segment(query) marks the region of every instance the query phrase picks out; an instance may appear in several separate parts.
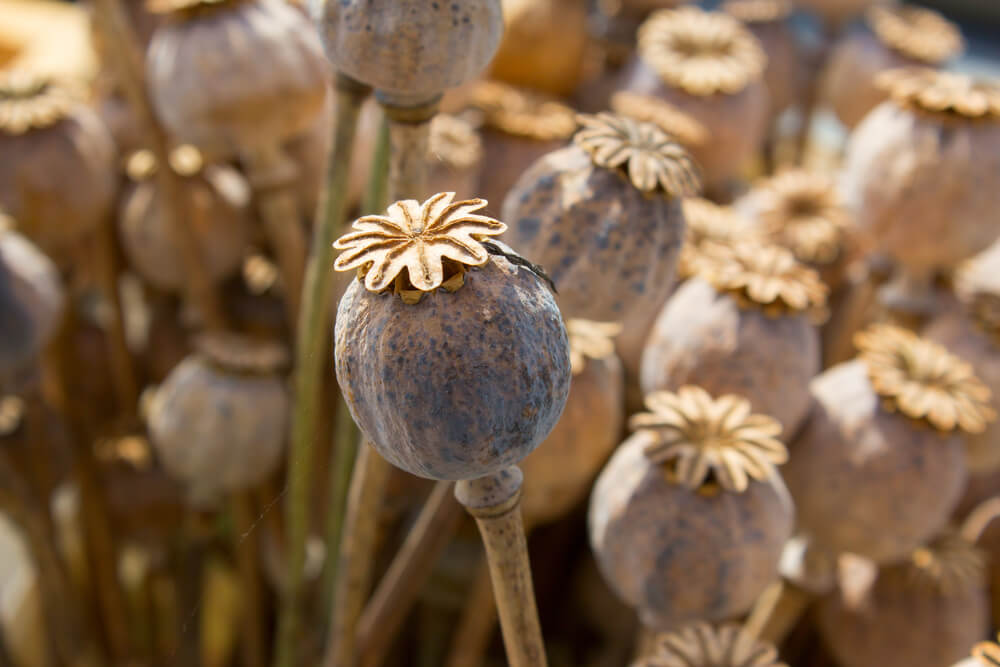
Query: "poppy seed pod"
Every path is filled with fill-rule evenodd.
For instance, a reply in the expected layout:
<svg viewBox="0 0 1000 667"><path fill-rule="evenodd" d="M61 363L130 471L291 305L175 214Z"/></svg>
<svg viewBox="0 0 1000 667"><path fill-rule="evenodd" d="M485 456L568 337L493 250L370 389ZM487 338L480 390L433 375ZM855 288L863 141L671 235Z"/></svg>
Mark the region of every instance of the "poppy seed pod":
<svg viewBox="0 0 1000 667"><path fill-rule="evenodd" d="M797 5L818 15L827 23L830 30L836 30L849 21L863 12L870 6L882 4L892 4L896 0L795 0Z"/></svg>
<svg viewBox="0 0 1000 667"><path fill-rule="evenodd" d="M903 561L882 567L873 581L854 586L845 581L839 590L823 598L817 606L817 625L826 644L842 667L938 667L951 664L966 654L975 642L985 636L990 624L984 556L960 535L946 533L925 546L917 548Z"/></svg>
<svg viewBox="0 0 1000 667"><path fill-rule="evenodd" d="M974 80L960 74L921 69L886 71L879 80L889 88L890 100L877 106L857 128L849 140L840 183L841 192L861 231L879 242L879 250L889 255L899 266L898 285L908 300L924 299L933 273L949 269L991 244L1000 233L1000 218L994 214L1000 207L1000 86Z"/></svg>
<svg viewBox="0 0 1000 667"><path fill-rule="evenodd" d="M534 525L556 519L570 511L588 492L592 481L619 441L624 419L624 378L621 363L615 355L613 337L621 331L621 325L570 319L566 324L569 337L572 373L570 392L563 414L545 441L519 464L525 476L521 501L522 512L528 523Z"/></svg>
<svg viewBox="0 0 1000 667"><path fill-rule="evenodd" d="M358 269L358 279L352 282L340 302L335 325L335 355L337 378L352 416L376 450L392 464L416 475L436 479L473 479L497 472L521 460L543 441L556 424L570 391L570 362L567 335L557 307L545 284L529 263L502 244L488 239L505 231L505 224L477 213L487 204L482 200L453 201L454 193L439 193L422 203L409 199L392 204L385 215L364 216L353 223L354 229L334 244L343 251L334 265L339 271Z"/></svg>
<svg viewBox="0 0 1000 667"><path fill-rule="evenodd" d="M186 178L185 184L188 191L190 224L204 265L209 276L218 282L237 272L250 241L251 224L248 209L250 198L249 186L239 172L226 165L202 166L200 154L192 147L175 150L172 158L180 163L170 167ZM143 151L132 155L126 171L135 185L122 201L118 223L122 245L130 263L141 276L156 288L167 291L181 291L185 284L182 254L174 243L170 220L155 182L151 178L158 166L150 153Z"/></svg>
<svg viewBox="0 0 1000 667"><path fill-rule="evenodd" d="M574 137L572 145L545 155L523 174L503 203L504 218L511 224L504 239L550 272L558 290L557 302L566 317L622 322L624 331L615 343L629 375L637 371L642 341L634 338L645 334L654 309L670 293L685 227L681 198L695 194L698 188L698 172L687 152L655 125L604 112L595 116L579 116L583 127Z"/></svg>
<svg viewBox="0 0 1000 667"><path fill-rule="evenodd" d="M793 456L783 472L797 507L800 529L828 553L857 553L880 563L903 559L942 529L961 496L967 476L962 432L981 432L994 415L989 405L989 391L974 375L971 367L939 346L900 328L880 324L855 336L861 352L859 358L828 369L811 383L810 390L814 403L810 418L790 449Z"/></svg>
<svg viewBox="0 0 1000 667"><path fill-rule="evenodd" d="M0 205L17 221L21 230L61 267L70 266L80 242L106 221L112 206L117 183L113 140L97 114L82 103L82 93L70 84L49 80L24 71L12 70L0 76L0 194Z"/></svg>
<svg viewBox="0 0 1000 667"><path fill-rule="evenodd" d="M154 33L147 53L146 68L151 99L160 118L178 140L195 145L213 160L243 155L263 147L272 147L309 128L325 103L329 68L313 25L302 12L283 0L161 0L153 4L167 17Z"/></svg>
<svg viewBox="0 0 1000 667"><path fill-rule="evenodd" d="M405 106L422 103L477 76L493 57L499 45L503 30L500 0L324 0L320 8L320 31L329 59L339 71L391 97L394 104Z"/></svg>
<svg viewBox="0 0 1000 667"><path fill-rule="evenodd" d="M698 120L708 130L705 144L690 147L693 156L703 172L706 189L721 189L734 179L762 145L768 127L769 111L768 91L762 77L767 58L757 39L733 17L721 12L706 12L694 6L656 12L640 27L638 53L622 73L622 89L659 98Z"/></svg>
<svg viewBox="0 0 1000 667"><path fill-rule="evenodd" d="M196 342L196 353L183 360L161 384L150 401L147 418L151 442L160 460L169 473L188 487L191 499L196 502L214 501L221 494L245 489L265 479L279 465L287 431L290 402L285 380L277 373L287 362L287 352L278 344L253 341L230 334L206 334Z"/></svg>
<svg viewBox="0 0 1000 667"><path fill-rule="evenodd" d="M657 638L651 652L634 663L631 667L786 667L779 659L777 650L771 645L754 637L741 626L731 624L713 627L705 623L696 623Z"/></svg>
<svg viewBox="0 0 1000 667"><path fill-rule="evenodd" d="M731 394L714 399L701 388L688 386L676 393L656 392L646 396L647 413L635 414L630 424L637 431L618 448L598 478L591 497L588 522L590 542L603 576L622 599L638 609L642 622L651 629L668 630L698 619L717 621L744 614L776 574L779 558L793 527L793 507L774 466L788 459L784 445L777 438L782 428L773 418L751 413L748 400Z"/></svg>
<svg viewBox="0 0 1000 667"><path fill-rule="evenodd" d="M794 434L809 411L808 383L820 369L820 342L813 320L823 314L827 290L813 271L795 261L790 252L782 248L747 241L730 248L718 244L694 254L694 276L675 291L658 315L644 347L639 377L643 393L664 389L671 390L694 382L711 392L744 394L756 409L777 418L786 433Z"/></svg>
<svg viewBox="0 0 1000 667"><path fill-rule="evenodd" d="M873 108L886 99L886 92L876 84L879 73L896 68L922 65L941 68L963 51L963 39L958 27L933 10L914 7L885 7L877 6L869 9L866 15L865 28L846 35L836 44L821 77L821 97L830 105L840 121L849 128L854 128Z"/></svg>

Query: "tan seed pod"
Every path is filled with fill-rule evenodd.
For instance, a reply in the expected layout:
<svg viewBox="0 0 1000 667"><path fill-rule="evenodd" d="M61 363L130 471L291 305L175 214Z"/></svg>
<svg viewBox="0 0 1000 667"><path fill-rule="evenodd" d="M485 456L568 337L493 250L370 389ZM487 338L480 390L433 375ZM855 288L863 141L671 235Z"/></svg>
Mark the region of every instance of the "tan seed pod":
<svg viewBox="0 0 1000 667"><path fill-rule="evenodd" d="M870 111L887 98L887 92L877 85L878 74L896 68L921 65L941 68L960 55L964 46L962 36L957 26L936 12L923 8L903 6L894 7L873 6L866 13L866 29L847 34L835 45L822 75L820 98L828 103L842 123L849 128L854 128Z"/></svg>
<svg viewBox="0 0 1000 667"><path fill-rule="evenodd" d="M603 113L586 119L586 124L574 138L574 145L546 154L524 173L504 202L504 217L511 225L504 238L531 260L545 267L557 285L559 306L567 317L623 322L623 333L617 340L617 347L628 374L636 374L642 341L635 338L646 334L652 311L669 294L684 232L682 198L697 193L698 173L687 153L656 126L621 116Z"/></svg>
<svg viewBox="0 0 1000 667"><path fill-rule="evenodd" d="M599 477L592 494L589 515L590 542L603 575L622 600L638 608L643 623L651 629L668 630L697 619L719 621L744 613L775 575L783 544L792 535L793 509L775 468L788 457L784 446L777 438L782 428L774 418L751 414L748 400L731 394L715 399L699 387L684 387L676 394L661 391L646 396L648 412L634 416L631 425L638 430L619 447Z"/></svg>
<svg viewBox="0 0 1000 667"><path fill-rule="evenodd" d="M842 667L937 667L951 664L967 653L970 646L985 635L989 625L989 609L983 555L959 535L946 533L925 546L917 548L904 561L882 567L874 580L853 590L850 582L842 583L841 589L823 598L817 608L817 624L826 644Z"/></svg>
<svg viewBox="0 0 1000 667"><path fill-rule="evenodd" d="M986 248L1000 232L995 212L1000 206L1000 185L995 174L1000 174L1000 87L957 74L922 70L893 70L881 76L892 98L872 111L850 137L840 183L841 192L861 232L878 241L878 250L887 254L911 276L925 276L955 267L959 262Z"/></svg>
<svg viewBox="0 0 1000 667"><path fill-rule="evenodd" d="M420 476L438 479L473 479L517 463L542 442L556 424L570 389L570 362L566 332L553 298L534 268L510 249L488 238L504 231L505 224L477 213L487 203L482 200L453 201L454 193L439 193L422 203L406 200L392 204L385 215L363 217L355 222L353 231L339 239L334 246L343 251L334 265L341 271L358 268L358 279L351 283L339 305L335 329L335 353L338 380L354 419L379 453L396 466Z"/></svg>
<svg viewBox="0 0 1000 667"><path fill-rule="evenodd" d="M759 640L738 625L731 624L714 627L704 623L698 623L657 637L651 654L633 663L632 667L786 667L779 659L777 651L774 646Z"/></svg>
<svg viewBox="0 0 1000 667"><path fill-rule="evenodd" d="M659 313L643 349L639 379L643 392L674 390L686 384L697 384L714 393L738 393L748 397L756 410L775 416L789 434L795 433L809 411L808 383L820 369L819 336L810 318L825 305L826 290L814 272L795 261L790 252L778 247L747 242L730 247L716 245L695 256L695 276L679 287Z"/></svg>
<svg viewBox="0 0 1000 667"><path fill-rule="evenodd" d="M284 0L165 0L161 9L167 17L153 35L148 51L146 67L151 99L159 116L174 136L201 149L211 160L234 157L257 148L274 146L309 128L323 107L327 91L328 66L313 24L302 13Z"/></svg>
<svg viewBox="0 0 1000 667"><path fill-rule="evenodd" d="M542 444L519 464L525 476L520 508L526 521L531 525L554 520L567 513L585 497L595 476L618 443L624 422L624 378L621 363L615 354L614 338L621 330L621 325L570 319L566 324L569 337L572 379L566 406L557 424Z"/></svg>
<svg viewBox="0 0 1000 667"><path fill-rule="evenodd" d="M197 503L217 501L221 494L246 489L266 478L280 462L289 420L290 400L285 380L279 373L287 363L287 352L279 344L254 341L231 334L205 334L196 344L196 352L180 363L158 388L149 405L148 424L151 441L159 460L170 474L186 486L191 501Z"/></svg>
<svg viewBox="0 0 1000 667"><path fill-rule="evenodd" d="M117 185L113 141L97 114L84 104L81 90L73 83L56 81L22 70L12 70L0 76L0 152L4 157L0 162L0 205L17 221L20 229L61 267L69 267L78 251L80 242L107 220Z"/></svg>
<svg viewBox="0 0 1000 667"><path fill-rule="evenodd" d="M733 17L721 12L706 12L696 7L684 7L673 10L663 10L650 17L640 29L638 54L621 74L621 87L631 92L659 98L699 121L707 130L707 139L703 144L690 147L694 158L703 170L706 187L716 189L736 177L762 144L768 123L768 93L762 75L766 62L766 56L757 39Z"/></svg>
<svg viewBox="0 0 1000 667"><path fill-rule="evenodd" d="M180 164L173 167L182 171L188 193L190 224L208 275L218 282L235 274L240 267L251 237L251 220L249 215L250 187L237 170L225 165L211 165L203 168L198 164ZM133 178L134 186L122 199L118 221L122 245L130 263L140 276L158 289L175 292L183 290L186 281L181 253L174 243L171 224L155 182L149 178L156 165L142 170L145 155L153 156L141 151L130 159L129 177Z"/></svg>
<svg viewBox="0 0 1000 667"><path fill-rule="evenodd" d="M812 411L800 435L790 444L791 459L783 471L796 504L800 528L828 553L852 552L882 563L902 559L941 530L961 496L967 475L962 434L958 431L944 432L933 428L929 423L886 409L886 397L879 394L869 378L872 369L864 358L859 358L828 369L811 383ZM916 399L925 391L935 391L935 374L949 371L949 356L911 357L917 363L908 374ZM903 384L902 378L891 383L884 377L882 383L888 392ZM891 338L886 343L907 343Z"/></svg>

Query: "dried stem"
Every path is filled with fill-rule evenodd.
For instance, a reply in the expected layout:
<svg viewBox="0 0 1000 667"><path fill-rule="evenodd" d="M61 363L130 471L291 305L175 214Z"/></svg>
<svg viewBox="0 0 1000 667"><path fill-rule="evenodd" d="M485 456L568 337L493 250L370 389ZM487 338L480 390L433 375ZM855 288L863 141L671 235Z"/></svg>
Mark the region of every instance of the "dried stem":
<svg viewBox="0 0 1000 667"><path fill-rule="evenodd" d="M327 162L324 186L313 226L313 238L303 288L296 352L295 379L295 405L292 419L288 466L288 497L285 504L287 536L287 578L282 604L276 646L275 667L292 667L297 664L295 649L299 644L302 590L308 533L310 497L313 467L313 458L322 389L322 375L327 347L333 274L333 240L345 216L347 179L360 105L367 93L367 89L345 77L338 77L334 114L335 133Z"/></svg>
<svg viewBox="0 0 1000 667"><path fill-rule="evenodd" d="M369 591L373 572L375 543L377 538L377 526L381 503L390 465L378 455L370 444L364 443L359 451L351 479L347 513L344 526L344 536L338 556L338 567L326 654L323 663L324 667L350 667L355 664L356 654L355 646L356 630L364 601Z"/></svg>
<svg viewBox="0 0 1000 667"><path fill-rule="evenodd" d="M233 525L233 544L241 585L241 612L242 626L239 635L242 648L242 664L246 667L262 667L264 663L263 620L259 567L259 553L257 537L253 532L255 517L252 495L249 490L234 493L230 500L230 508Z"/></svg>
<svg viewBox="0 0 1000 667"><path fill-rule="evenodd" d="M117 78L135 115L146 144L160 165L169 165L169 142L150 104L145 92L143 55L122 0L94 0L98 27L105 32L105 40L110 53L109 61L118 67ZM195 233L186 211L190 208L190 200L179 177L169 168L160 168L156 173L157 187L161 193L166 215L172 222L170 229L175 246L180 249L184 272L187 277L186 289L189 299L199 310L208 329L225 329L224 312L200 251Z"/></svg>
<svg viewBox="0 0 1000 667"><path fill-rule="evenodd" d="M432 490L421 512L361 616L357 631L357 641L361 667L377 667L381 664L399 629L428 578L440 554L447 545L456 530L461 513L461 507L454 496L451 482L438 481ZM491 595L489 602L491 610L493 605Z"/></svg>
<svg viewBox="0 0 1000 667"><path fill-rule="evenodd" d="M814 597L804 590L785 580L778 580L770 585L758 599L744 624L745 630L753 636L776 645L780 644L799 620Z"/></svg>
<svg viewBox="0 0 1000 667"><path fill-rule="evenodd" d="M982 502L973 509L962 523L960 531L963 538L973 544L977 543L991 522L1000 516L1000 496L996 496Z"/></svg>
<svg viewBox="0 0 1000 667"><path fill-rule="evenodd" d="M523 476L519 468L513 466L497 473L474 480L463 480L456 484L456 497L475 518L485 546L508 662L513 667L543 667L547 665L535 601L525 534L519 507Z"/></svg>
<svg viewBox="0 0 1000 667"><path fill-rule="evenodd" d="M446 663L446 667L480 667L497 622L496 606L493 594L488 563L484 558L477 569L472 583L472 587L463 609L459 624L454 636Z"/></svg>
<svg viewBox="0 0 1000 667"><path fill-rule="evenodd" d="M377 135L374 154L367 183L362 202L362 214L374 214L382 212L388 204L387 189L387 183L389 164L389 122L387 117L382 114Z"/></svg>
<svg viewBox="0 0 1000 667"><path fill-rule="evenodd" d="M852 358L855 352L853 341L854 334L865 326L867 316L875 303L876 289L875 283L869 271L865 270L863 275L850 276L848 281L842 288L843 292L833 305L831 316L822 329L823 365L827 368Z"/></svg>

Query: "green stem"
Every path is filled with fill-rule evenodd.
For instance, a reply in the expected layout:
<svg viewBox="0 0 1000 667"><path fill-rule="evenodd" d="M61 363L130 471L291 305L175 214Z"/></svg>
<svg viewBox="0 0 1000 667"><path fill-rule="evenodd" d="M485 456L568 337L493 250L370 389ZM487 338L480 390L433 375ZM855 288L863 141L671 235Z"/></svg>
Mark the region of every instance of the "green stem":
<svg viewBox="0 0 1000 667"><path fill-rule="evenodd" d="M362 203L362 214L374 214L382 212L388 204L388 199L389 141L389 121L382 111L373 159Z"/></svg>
<svg viewBox="0 0 1000 667"><path fill-rule="evenodd" d="M338 76L334 115L335 133L327 163L325 185L314 225L312 245L306 269L296 347L295 400L288 464L288 496L286 504L288 535L287 582L281 607L274 663L275 667L293 667L299 663L295 650L300 644L301 603L313 455L317 424L328 331L333 269L333 239L345 216L347 180L359 109L369 89L346 77Z"/></svg>

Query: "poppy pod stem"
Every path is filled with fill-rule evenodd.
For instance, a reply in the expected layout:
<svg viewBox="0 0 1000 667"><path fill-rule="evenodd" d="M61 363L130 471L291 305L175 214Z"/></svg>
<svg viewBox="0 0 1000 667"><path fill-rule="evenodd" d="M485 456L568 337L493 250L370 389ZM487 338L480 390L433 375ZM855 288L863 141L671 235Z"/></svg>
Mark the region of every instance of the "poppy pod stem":
<svg viewBox="0 0 1000 667"><path fill-rule="evenodd" d="M357 638L361 667L376 667L380 665L395 636L427 579L438 557L453 536L461 514L461 508L454 495L451 481L437 481L414 524L363 612L358 623ZM492 596L488 603L492 611Z"/></svg>
<svg viewBox="0 0 1000 667"><path fill-rule="evenodd" d="M789 633L806 610L813 597L810 593L783 579L779 579L770 585L756 602L744 624L744 631L761 640L779 645Z"/></svg>
<svg viewBox="0 0 1000 667"><path fill-rule="evenodd" d="M478 667L482 664L484 655L496 623L496 607L493 594L489 565L484 558L477 568L451 645L446 663L446 667Z"/></svg>
<svg viewBox="0 0 1000 667"><path fill-rule="evenodd" d="M547 664L535 600L525 532L520 510L520 501L523 476L517 465L477 479L460 481L456 484L455 495L475 519L485 547L508 663L513 667L543 667Z"/></svg>
<svg viewBox="0 0 1000 667"><path fill-rule="evenodd" d="M427 174L426 161L430 130L430 121L437 112L440 96L418 106L395 106L389 98L376 94L389 123L389 200L393 201L408 198L422 199L426 193Z"/></svg>
<svg viewBox="0 0 1000 667"><path fill-rule="evenodd" d="M234 493L230 500L230 509L233 522L233 547L236 554L237 567L241 581L241 615L242 625L240 633L243 664L249 667L263 667L264 661L262 605L259 566L259 550L257 546L257 534L254 530L255 517L252 490L242 490Z"/></svg>
<svg viewBox="0 0 1000 667"><path fill-rule="evenodd" d="M106 43L112 54L109 60L118 66L117 77L136 116L146 143L160 165L169 165L169 142L152 108L145 92L143 56L121 0L95 0L95 6L99 27L106 33ZM187 295L199 310L208 329L225 329L225 317L211 278L199 250L198 242L188 214L191 203L179 177L170 168L157 169L156 177L166 214L172 223L170 229L175 244L180 250L187 282L186 287Z"/></svg>
<svg viewBox="0 0 1000 667"><path fill-rule="evenodd" d="M340 74L336 80L335 133L327 160L325 180L313 226L313 239L304 279L297 336L294 382L296 398L292 418L288 465L288 500L286 506L288 539L287 582L280 617L276 648L276 667L288 667L296 663L295 648L299 642L303 572L305 566L312 456L317 431L324 365L315 361L322 358L327 341L333 267L333 241L345 217L348 168L352 151L360 106L370 89ZM339 449L354 445L338 438L336 445Z"/></svg>
<svg viewBox="0 0 1000 667"><path fill-rule="evenodd" d="M1000 517L1000 496L996 496L985 501L977 506L971 511L962 524L960 533L964 539L973 544L979 540L991 522Z"/></svg>

